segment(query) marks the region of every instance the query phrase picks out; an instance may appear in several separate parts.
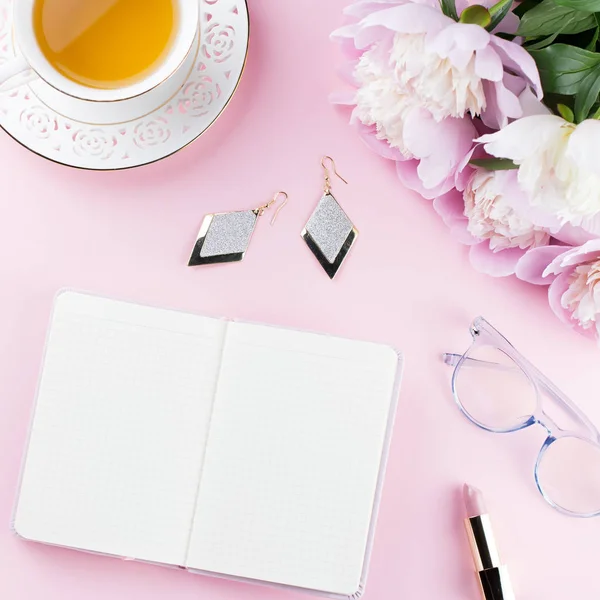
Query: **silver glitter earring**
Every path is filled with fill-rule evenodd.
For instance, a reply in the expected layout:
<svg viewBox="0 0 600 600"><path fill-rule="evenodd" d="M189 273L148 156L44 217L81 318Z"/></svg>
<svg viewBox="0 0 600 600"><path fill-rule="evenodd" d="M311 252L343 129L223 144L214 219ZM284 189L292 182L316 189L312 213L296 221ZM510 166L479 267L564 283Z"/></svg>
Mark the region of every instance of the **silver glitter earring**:
<svg viewBox="0 0 600 600"><path fill-rule="evenodd" d="M302 237L329 277L333 279L338 271L356 239L358 235L358 231L331 192L331 172L327 165L328 160L335 174L343 183L348 183L337 171L334 160L329 156L324 156L321 163L325 173L324 193L302 232Z"/></svg>
<svg viewBox="0 0 600 600"><path fill-rule="evenodd" d="M209 214L204 217L192 254L189 261L189 266L195 266L228 262L242 261L249 245L259 217L282 197L282 201L279 205L271 221L272 226L275 222L279 213L288 202L288 196L286 192L281 191L276 193L270 201L257 208L243 211Z"/></svg>

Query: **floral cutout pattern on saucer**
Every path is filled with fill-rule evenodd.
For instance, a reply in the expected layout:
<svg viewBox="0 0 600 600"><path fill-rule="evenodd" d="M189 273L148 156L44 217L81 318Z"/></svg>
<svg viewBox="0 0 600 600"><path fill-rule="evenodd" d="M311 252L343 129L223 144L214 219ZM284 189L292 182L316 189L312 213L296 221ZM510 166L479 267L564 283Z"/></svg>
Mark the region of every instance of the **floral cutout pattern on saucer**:
<svg viewBox="0 0 600 600"><path fill-rule="evenodd" d="M334 278L358 236L358 231L350 219L331 192L331 179L330 172L326 165L326 160L330 161L335 175L342 181L347 184L346 180L337 173L334 161L329 156L325 156L321 163L325 173L324 193L301 234L305 242L330 278Z"/></svg>
<svg viewBox="0 0 600 600"><path fill-rule="evenodd" d="M255 229L258 218L276 202L280 195L284 200L279 206L271 222L272 226L281 210L287 204L288 198L287 193L279 191L270 201L258 208L249 210L209 214L204 217L188 266L196 266L229 262L238 262L243 260Z"/></svg>
<svg viewBox="0 0 600 600"><path fill-rule="evenodd" d="M94 170L114 170L131 168L155 162L177 152L201 136L225 109L236 90L244 69L248 50L249 18L246 0L196 0L200 6L200 32L191 51L178 71L157 87L137 98L115 102L87 102L63 94L39 79L12 91L0 91L0 127L29 150L54 162L78 168ZM0 0L0 65L17 55L12 33L12 16L14 0Z"/></svg>

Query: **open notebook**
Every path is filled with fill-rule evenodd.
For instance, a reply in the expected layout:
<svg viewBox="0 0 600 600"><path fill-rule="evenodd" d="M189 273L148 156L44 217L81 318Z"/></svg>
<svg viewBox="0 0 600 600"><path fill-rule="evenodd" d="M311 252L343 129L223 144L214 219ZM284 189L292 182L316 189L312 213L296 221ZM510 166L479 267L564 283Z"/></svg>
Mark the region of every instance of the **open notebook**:
<svg viewBox="0 0 600 600"><path fill-rule="evenodd" d="M56 300L14 521L15 531L26 539L95 552L182 567L189 570L301 588L334 596L359 596L363 588L400 374L399 354L386 346L135 305L72 292L62 292Z"/></svg>

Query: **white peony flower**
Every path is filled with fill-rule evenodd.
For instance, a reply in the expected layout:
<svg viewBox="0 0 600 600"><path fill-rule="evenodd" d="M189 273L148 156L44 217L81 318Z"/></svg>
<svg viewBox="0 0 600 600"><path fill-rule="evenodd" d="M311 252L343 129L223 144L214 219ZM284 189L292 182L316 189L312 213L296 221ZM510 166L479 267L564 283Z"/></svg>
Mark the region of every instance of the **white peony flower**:
<svg viewBox="0 0 600 600"><path fill-rule="evenodd" d="M561 300L563 306L571 313L571 317L585 330L596 328L598 319L600 315L600 261L581 264L576 267L569 277L569 285Z"/></svg>
<svg viewBox="0 0 600 600"><path fill-rule="evenodd" d="M475 73L475 52L471 55L465 66L458 69L449 58L442 58L438 53L427 50L425 43L426 33L397 33L393 39L391 52L383 59L381 47L375 46L362 55L354 72L354 76L359 86L356 96L355 116L365 125L377 125L379 139L387 139L391 146L397 148L408 158L414 158L403 140L403 126L411 111L422 108L428 111L437 123L449 117L463 118L465 114L480 115L487 105L481 78Z"/></svg>
<svg viewBox="0 0 600 600"><path fill-rule="evenodd" d="M483 169L476 169L468 182L463 194L465 209L464 213L468 220L467 229L475 237L482 240L489 240L489 247L493 252L509 248L527 249L549 244L550 236L546 230L536 226L527 218L515 210L515 204L522 199L523 193L519 188L515 173L511 171L490 171Z"/></svg>
<svg viewBox="0 0 600 600"><path fill-rule="evenodd" d="M480 137L478 141L483 142L488 153L494 156L511 159L519 166L518 179L520 186L528 195L532 205L551 217L557 217L562 224L567 223L593 231L598 225L592 218L600 213L600 153L597 148L600 137L600 121L587 120L576 126L555 115L534 115L519 119L497 132Z"/></svg>

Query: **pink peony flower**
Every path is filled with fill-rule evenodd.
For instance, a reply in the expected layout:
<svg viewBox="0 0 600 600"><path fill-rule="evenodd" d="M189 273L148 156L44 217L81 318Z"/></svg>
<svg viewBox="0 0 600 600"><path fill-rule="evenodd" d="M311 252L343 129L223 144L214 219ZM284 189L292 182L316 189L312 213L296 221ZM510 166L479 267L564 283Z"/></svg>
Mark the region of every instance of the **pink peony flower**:
<svg viewBox="0 0 600 600"><path fill-rule="evenodd" d="M512 275L518 262L530 249L548 245L551 239L547 230L536 226L519 211L519 206L528 202L518 185L516 171L488 171L484 169L474 169L462 193L454 190L434 200L434 207L458 239L463 243L470 245L470 260L474 267L481 272L497 277Z"/></svg>
<svg viewBox="0 0 600 600"><path fill-rule="evenodd" d="M593 239L577 247L551 246L531 250L518 263L516 273L519 278L534 284L549 285L549 302L552 309L559 318L582 334L595 339L600 337L600 239Z"/></svg>
<svg viewBox="0 0 600 600"><path fill-rule="evenodd" d="M472 117L480 116L485 125L496 128L506 125L508 120L521 117L522 111L518 96L530 85L541 98L541 88L537 69L531 56L518 45L491 34L478 25L458 23L443 14L437 0L361 0L350 6L346 12L359 20L334 32L333 38L340 41L348 59L345 73L355 91L337 96L333 101L354 106L352 121L359 123L363 139L382 156L396 161L398 176L406 186L431 199L455 188L464 189L468 174L465 170L477 133Z"/></svg>

